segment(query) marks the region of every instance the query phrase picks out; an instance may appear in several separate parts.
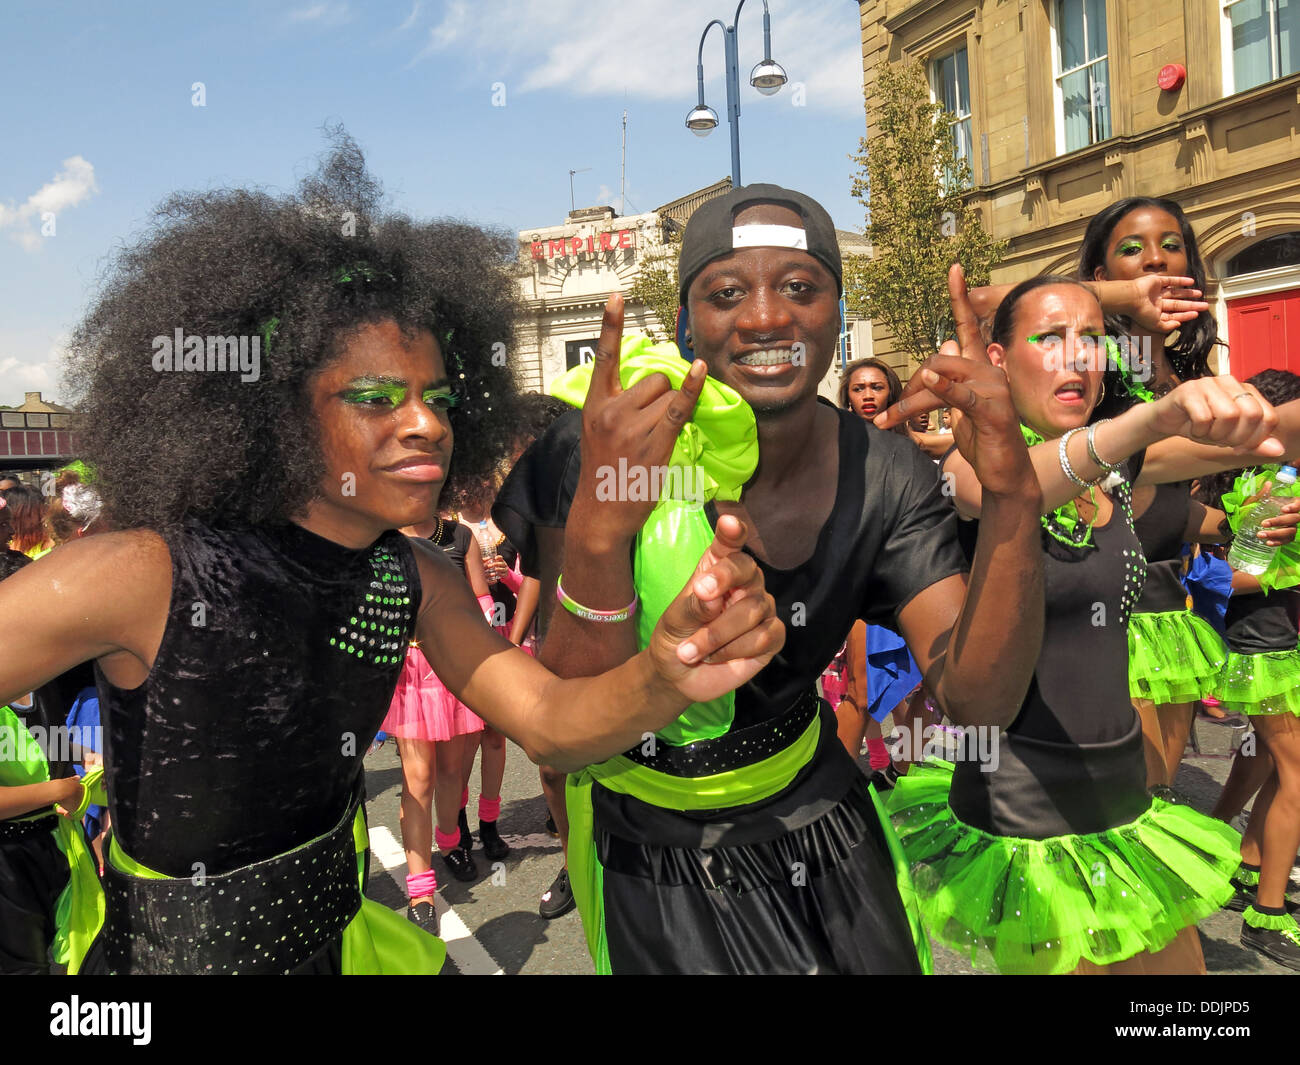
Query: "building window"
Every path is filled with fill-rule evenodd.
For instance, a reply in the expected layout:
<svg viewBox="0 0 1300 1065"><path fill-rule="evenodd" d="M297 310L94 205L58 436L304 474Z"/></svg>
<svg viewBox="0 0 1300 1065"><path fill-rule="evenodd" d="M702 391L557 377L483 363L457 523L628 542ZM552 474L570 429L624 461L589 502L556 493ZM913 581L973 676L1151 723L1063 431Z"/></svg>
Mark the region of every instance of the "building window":
<svg viewBox="0 0 1300 1065"><path fill-rule="evenodd" d="M1240 92L1296 72L1300 67L1300 0L1228 0L1223 4L1225 41L1225 52L1230 52L1230 92Z"/></svg>
<svg viewBox="0 0 1300 1065"><path fill-rule="evenodd" d="M1055 55L1058 72L1055 81L1058 119L1057 130L1058 152L1070 152L1107 139L1111 136L1111 116L1105 0L1056 0L1053 32L1056 40Z"/></svg>
<svg viewBox="0 0 1300 1065"><path fill-rule="evenodd" d="M933 98L953 116L949 123L949 130L955 146L957 158L966 161L973 169L972 144L972 130L967 49L963 47L957 51L932 62L929 66ZM945 179L945 189L954 185L954 175L946 174Z"/></svg>
<svg viewBox="0 0 1300 1065"><path fill-rule="evenodd" d="M1226 276L1235 276L1243 274L1288 267L1300 266L1300 230L1267 237L1231 258L1227 265Z"/></svg>

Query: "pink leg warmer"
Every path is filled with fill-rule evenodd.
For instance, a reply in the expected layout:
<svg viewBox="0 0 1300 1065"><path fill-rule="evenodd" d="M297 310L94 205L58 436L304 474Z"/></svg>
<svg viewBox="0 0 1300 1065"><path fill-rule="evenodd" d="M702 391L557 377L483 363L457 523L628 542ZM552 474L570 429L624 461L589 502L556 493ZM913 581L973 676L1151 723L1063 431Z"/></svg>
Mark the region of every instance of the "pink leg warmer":
<svg viewBox="0 0 1300 1065"><path fill-rule="evenodd" d="M406 882L408 893L408 897L413 899L431 896L435 893L437 886L436 876L432 870L406 876Z"/></svg>
<svg viewBox="0 0 1300 1065"><path fill-rule="evenodd" d="M441 853L446 853L457 848L460 843L460 834L458 828L451 832L445 833L435 825L434 834L436 845Z"/></svg>

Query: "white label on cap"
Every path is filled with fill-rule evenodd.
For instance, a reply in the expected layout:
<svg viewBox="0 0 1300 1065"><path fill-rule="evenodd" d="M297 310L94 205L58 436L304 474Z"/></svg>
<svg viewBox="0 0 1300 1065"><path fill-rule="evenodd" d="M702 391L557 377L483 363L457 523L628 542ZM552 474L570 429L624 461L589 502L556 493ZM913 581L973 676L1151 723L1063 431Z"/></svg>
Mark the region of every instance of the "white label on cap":
<svg viewBox="0 0 1300 1065"><path fill-rule="evenodd" d="M807 250L806 232L803 228L768 224L750 224L732 227L733 248L764 247L780 247Z"/></svg>

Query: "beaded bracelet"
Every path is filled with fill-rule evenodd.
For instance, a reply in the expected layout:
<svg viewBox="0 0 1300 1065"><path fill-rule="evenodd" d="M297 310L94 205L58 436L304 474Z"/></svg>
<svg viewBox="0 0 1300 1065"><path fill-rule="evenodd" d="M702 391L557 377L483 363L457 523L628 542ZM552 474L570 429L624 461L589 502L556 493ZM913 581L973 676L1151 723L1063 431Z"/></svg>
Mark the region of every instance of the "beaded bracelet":
<svg viewBox="0 0 1300 1065"><path fill-rule="evenodd" d="M1077 427L1066 432L1060 439L1058 447L1058 457L1061 469L1070 481L1080 487L1094 487L1102 478L1090 482L1083 480L1075 473L1067 456L1067 448L1069 440L1076 434L1084 431L1084 427Z"/></svg>
<svg viewBox="0 0 1300 1065"><path fill-rule="evenodd" d="M626 621L638 607L639 596L635 595L631 603L625 608L615 611L599 611L583 606L569 596L562 587L562 573L557 578L556 594L558 600L568 611L585 620L601 623L614 623Z"/></svg>

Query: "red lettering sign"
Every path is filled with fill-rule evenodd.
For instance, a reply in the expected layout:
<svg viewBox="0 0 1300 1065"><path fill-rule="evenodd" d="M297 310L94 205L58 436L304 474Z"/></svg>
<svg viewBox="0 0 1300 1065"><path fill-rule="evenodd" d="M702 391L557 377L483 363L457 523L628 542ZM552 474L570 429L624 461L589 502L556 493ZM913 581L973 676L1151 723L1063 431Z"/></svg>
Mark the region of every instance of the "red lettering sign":
<svg viewBox="0 0 1300 1065"><path fill-rule="evenodd" d="M635 231L626 229L615 231L603 231L585 238L579 237L552 239L545 242L531 242L530 252L533 259L564 257L580 255L584 251L590 253L620 249L631 249L635 247Z"/></svg>

